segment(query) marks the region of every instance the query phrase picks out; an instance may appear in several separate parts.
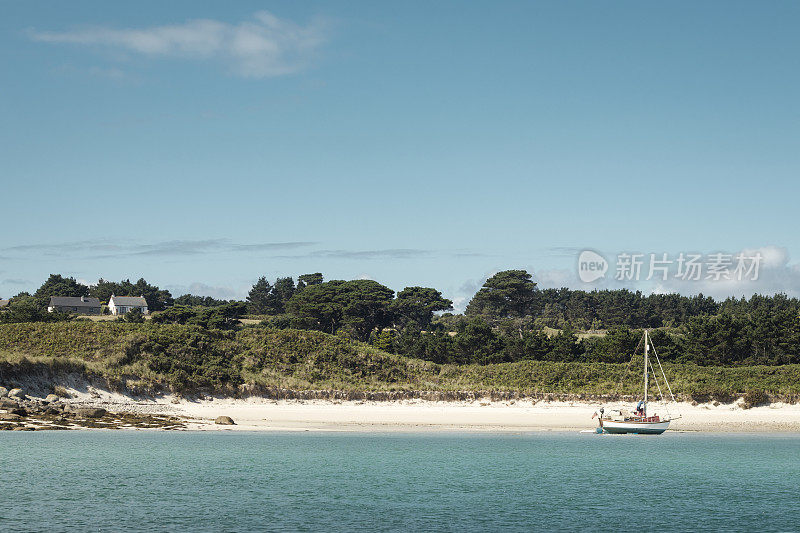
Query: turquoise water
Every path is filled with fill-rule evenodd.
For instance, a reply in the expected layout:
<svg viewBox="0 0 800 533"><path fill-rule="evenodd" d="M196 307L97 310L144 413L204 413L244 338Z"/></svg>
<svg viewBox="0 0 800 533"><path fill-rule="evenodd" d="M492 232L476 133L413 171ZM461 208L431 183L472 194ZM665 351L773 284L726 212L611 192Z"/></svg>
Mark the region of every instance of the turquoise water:
<svg viewBox="0 0 800 533"><path fill-rule="evenodd" d="M462 434L230 433L229 432L0 432L0 481L3 485L0 524L1 531L131 531L440 530L444 531L531 530L685 530L800 531L800 435L713 435L668 433L658 437L539 433L512 435Z"/></svg>

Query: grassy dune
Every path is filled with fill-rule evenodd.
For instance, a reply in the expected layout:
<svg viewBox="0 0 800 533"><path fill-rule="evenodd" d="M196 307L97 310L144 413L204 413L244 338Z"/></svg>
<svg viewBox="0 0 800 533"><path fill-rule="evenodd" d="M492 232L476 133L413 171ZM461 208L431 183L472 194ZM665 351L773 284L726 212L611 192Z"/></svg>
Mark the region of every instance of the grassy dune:
<svg viewBox="0 0 800 533"><path fill-rule="evenodd" d="M211 331L177 325L74 322L70 323L36 323L0 325L0 384L9 384L34 375L57 383L64 375L81 375L106 382L113 388L132 391L171 390L181 392L203 391L230 394L253 392L281 397L357 397L394 398L419 396L454 400L485 392L502 397L547 394L601 396L635 395L640 389L640 375L634 370L626 372L626 365L532 361L486 365L453 366L385 353L368 345L317 332L310 331L245 328L238 331ZM763 390L775 398L793 401L800 396L800 365L735 367L701 367L693 365L665 365L665 370L677 396L684 399L729 401L751 390Z"/></svg>

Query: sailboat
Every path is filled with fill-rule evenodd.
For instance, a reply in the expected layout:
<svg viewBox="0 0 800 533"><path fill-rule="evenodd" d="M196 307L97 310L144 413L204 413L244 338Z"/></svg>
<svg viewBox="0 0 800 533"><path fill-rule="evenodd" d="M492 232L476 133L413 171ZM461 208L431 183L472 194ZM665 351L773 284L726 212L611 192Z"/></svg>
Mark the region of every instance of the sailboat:
<svg viewBox="0 0 800 533"><path fill-rule="evenodd" d="M623 410L615 411L616 415L606 416L602 408L592 416L598 416L599 422L598 433L626 434L662 434L668 429L671 421L680 418L680 416L671 417L667 408L667 416L663 418L657 414L648 414L648 400L649 378L651 370L662 399L664 398L658 379L658 375L652 365L650 358L650 350L651 346L662 377L673 403L675 399L654 346L647 330L645 330L643 339L644 343L644 363L643 378L644 390L643 399L638 403L634 413Z"/></svg>

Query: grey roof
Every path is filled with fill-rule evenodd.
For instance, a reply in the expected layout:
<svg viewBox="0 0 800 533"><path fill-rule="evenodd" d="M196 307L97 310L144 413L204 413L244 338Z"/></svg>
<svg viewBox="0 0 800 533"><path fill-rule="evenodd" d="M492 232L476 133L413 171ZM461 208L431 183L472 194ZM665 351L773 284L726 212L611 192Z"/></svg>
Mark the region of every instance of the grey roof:
<svg viewBox="0 0 800 533"><path fill-rule="evenodd" d="M112 296L115 306L147 307L147 301L142 297L132 297Z"/></svg>
<svg viewBox="0 0 800 533"><path fill-rule="evenodd" d="M0 299L0 308L5 307L9 304L9 300L4 300Z"/></svg>
<svg viewBox="0 0 800 533"><path fill-rule="evenodd" d="M49 307L101 307L99 299L91 297L63 297L51 296Z"/></svg>

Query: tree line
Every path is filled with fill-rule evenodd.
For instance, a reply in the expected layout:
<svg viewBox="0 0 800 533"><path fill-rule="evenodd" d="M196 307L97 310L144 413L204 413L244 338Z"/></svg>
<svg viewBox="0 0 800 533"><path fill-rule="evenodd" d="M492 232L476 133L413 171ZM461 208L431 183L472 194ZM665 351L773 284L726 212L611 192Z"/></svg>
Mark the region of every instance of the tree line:
<svg viewBox="0 0 800 533"><path fill-rule="evenodd" d="M755 296L749 300L732 298L719 302L702 294L694 296L684 296L675 293L645 295L639 291L630 291L625 289L584 291L564 288L539 290L531 279L531 275L523 270L510 270L501 272L489 278L472 299L466 309L466 316L481 316L488 320L528 317L536 318L541 325L561 329L567 326L582 330L596 330L616 327L645 328L679 327L695 317L713 315L730 311L746 313L759 307L779 308L800 311L800 301L780 294L772 297Z"/></svg>
<svg viewBox="0 0 800 533"><path fill-rule="evenodd" d="M347 334L390 352L417 357L439 363L483 364L524 360L573 361L620 363L629 361L646 327L653 330L653 337L664 360L709 365L773 364L800 363L800 301L782 294L720 301L702 295L652 294L623 290L584 291L565 289L538 289L529 272L509 269L490 277L472 298L463 315L448 313L453 304L433 288L409 287L397 293L373 280L323 282L322 274L315 274L314 283L293 283L292 278L281 278L271 285L262 277L248 296L249 312L267 314L264 323L270 327L308 329ZM602 334L592 335L591 330L602 330Z"/></svg>
<svg viewBox="0 0 800 533"><path fill-rule="evenodd" d="M296 277L258 278L244 301L229 301L194 295L171 296L170 292L141 280L114 282L103 280L89 287L70 278L52 274L33 295L23 293L13 298L7 310L0 314L0 321L13 322L62 320L70 317L42 311L50 296L95 296L106 302L110 295L143 295L153 313L153 322L188 324L210 329L239 329L243 317L255 318L261 327L317 330L368 342L384 350L440 363L477 364L524 360L577 361L618 363L629 361L644 328L653 329L652 335L663 360L712 365L767 364L800 363L800 301L782 294L718 301L702 295L652 294L623 290L584 291L565 289L539 289L525 270L506 270L491 276L471 299L464 314L452 314L452 302L434 288L415 286L397 292L373 280L325 280L321 273L305 274ZM131 315L130 321L140 321L141 317Z"/></svg>
<svg viewBox="0 0 800 533"><path fill-rule="evenodd" d="M314 329L333 334L342 332L362 341L368 341L374 334L388 328L404 329L410 327L421 330L430 326L436 312L452 310L452 301L443 297L440 291L425 287L407 287L396 294L393 290L373 280L337 280L325 281L321 273L301 275L296 286L291 278L280 278L272 285L262 277L254 285L247 298L249 313L267 315L266 325L282 328Z"/></svg>

